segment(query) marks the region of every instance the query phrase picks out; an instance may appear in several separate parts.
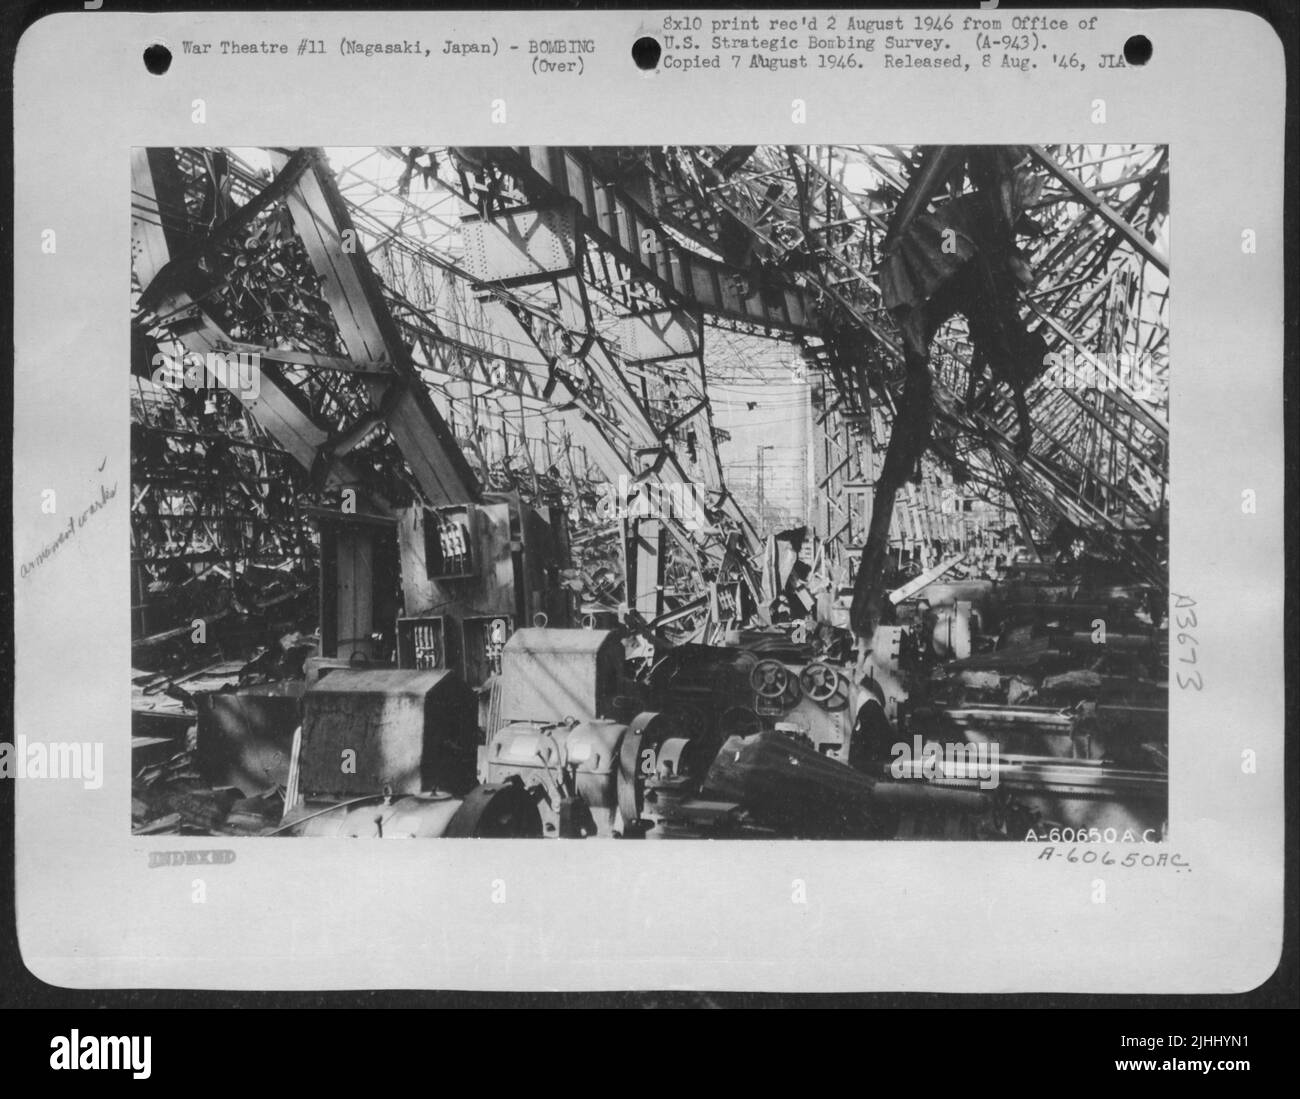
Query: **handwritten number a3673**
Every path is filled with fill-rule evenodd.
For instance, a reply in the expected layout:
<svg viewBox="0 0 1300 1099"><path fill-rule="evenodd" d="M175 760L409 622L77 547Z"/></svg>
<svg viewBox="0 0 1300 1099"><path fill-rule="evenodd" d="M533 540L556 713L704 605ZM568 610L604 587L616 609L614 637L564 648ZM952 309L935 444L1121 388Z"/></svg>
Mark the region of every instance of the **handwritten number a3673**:
<svg viewBox="0 0 1300 1099"><path fill-rule="evenodd" d="M1185 631L1195 628L1198 623L1197 615L1193 609L1196 604L1192 598L1172 593L1175 601L1174 623L1178 630L1176 641L1182 652L1179 658L1181 664L1196 665L1198 661L1197 640L1195 636ZM1199 669L1186 674L1179 670L1175 672L1179 689L1192 689L1198 691L1203 690L1203 681Z"/></svg>

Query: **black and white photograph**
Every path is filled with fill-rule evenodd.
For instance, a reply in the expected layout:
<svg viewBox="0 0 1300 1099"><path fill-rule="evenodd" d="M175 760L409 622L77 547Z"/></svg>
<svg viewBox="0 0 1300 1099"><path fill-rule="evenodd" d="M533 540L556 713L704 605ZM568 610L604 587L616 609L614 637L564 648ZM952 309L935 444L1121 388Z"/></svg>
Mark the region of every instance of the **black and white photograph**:
<svg viewBox="0 0 1300 1099"><path fill-rule="evenodd" d="M425 838L944 840L1160 843L1169 836L1169 677L1199 674L1169 661L1169 614L1193 627L1195 604L1169 592L1170 175L1177 168L1164 144L1050 143L1021 145L874 144L615 146L136 147L131 154L130 499L132 832L136 835Z"/></svg>
<svg viewBox="0 0 1300 1099"><path fill-rule="evenodd" d="M718 1006L1049 1007L1013 1045L1092 1070L1246 1071L1265 1057L1242 1026L1172 1018L1171 1008L1295 1002L1293 753L1289 752L1288 432L1286 48L1272 25L1246 10L1030 9L974 4L960 10L64 11L30 23L14 53L13 727L0 747L1 796L14 796L12 992L28 1006ZM38 1050L56 1073L125 1049L158 1079L193 1078L192 1042L75 1013ZM1161 1016L1148 1024L1098 1014L1083 1042L1052 1012L1132 1002ZM912 1020L885 1048L922 1049Z"/></svg>

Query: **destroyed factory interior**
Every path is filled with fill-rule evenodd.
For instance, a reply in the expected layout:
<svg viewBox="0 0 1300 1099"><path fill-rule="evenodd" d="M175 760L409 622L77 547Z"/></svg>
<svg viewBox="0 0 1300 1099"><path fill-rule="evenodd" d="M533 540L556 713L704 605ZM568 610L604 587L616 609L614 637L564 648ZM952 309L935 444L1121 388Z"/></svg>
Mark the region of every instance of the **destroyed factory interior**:
<svg viewBox="0 0 1300 1099"><path fill-rule="evenodd" d="M140 148L132 152L131 573L132 825L135 835L664 839L1162 840L1168 823L1168 149L1158 145Z"/></svg>

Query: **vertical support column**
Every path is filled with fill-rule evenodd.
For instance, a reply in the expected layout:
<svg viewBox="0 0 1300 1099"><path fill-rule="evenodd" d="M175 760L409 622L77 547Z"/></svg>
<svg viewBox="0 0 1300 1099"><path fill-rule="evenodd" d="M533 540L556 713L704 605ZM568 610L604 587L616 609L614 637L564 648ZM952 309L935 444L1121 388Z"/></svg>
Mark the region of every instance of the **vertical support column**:
<svg viewBox="0 0 1300 1099"><path fill-rule="evenodd" d="M358 654L368 659L376 657L371 636L375 630L373 595L375 547L373 529L350 525L342 525L336 533L335 570L336 574L335 655L346 660Z"/></svg>
<svg viewBox="0 0 1300 1099"><path fill-rule="evenodd" d="M810 477L809 491L811 522L814 533L824 541L831 536L829 490L820 487L828 472L828 445L825 421L827 417L827 391L824 384L817 383L812 386L811 400L812 414Z"/></svg>
<svg viewBox="0 0 1300 1099"><path fill-rule="evenodd" d="M665 531L661 521L652 519L631 520L627 524L628 540L627 563L627 592L629 608L636 611L644 620L651 621L661 616L664 609L664 596Z"/></svg>

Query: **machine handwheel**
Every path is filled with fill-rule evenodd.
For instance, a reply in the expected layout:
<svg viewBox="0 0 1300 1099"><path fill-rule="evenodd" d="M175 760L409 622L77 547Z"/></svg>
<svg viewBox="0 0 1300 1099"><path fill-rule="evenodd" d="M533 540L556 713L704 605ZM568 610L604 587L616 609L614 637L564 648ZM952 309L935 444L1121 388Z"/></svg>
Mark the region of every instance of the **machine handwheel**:
<svg viewBox="0 0 1300 1099"><path fill-rule="evenodd" d="M800 683L806 695L814 701L828 708L832 708L837 699L841 705L848 700L848 688L846 679L838 670L823 662L817 661L804 668L800 674Z"/></svg>
<svg viewBox="0 0 1300 1099"><path fill-rule="evenodd" d="M749 681L756 694L766 699L779 699L785 696L790 686L790 672L777 660L762 660L751 671Z"/></svg>

